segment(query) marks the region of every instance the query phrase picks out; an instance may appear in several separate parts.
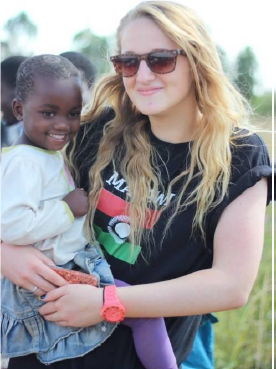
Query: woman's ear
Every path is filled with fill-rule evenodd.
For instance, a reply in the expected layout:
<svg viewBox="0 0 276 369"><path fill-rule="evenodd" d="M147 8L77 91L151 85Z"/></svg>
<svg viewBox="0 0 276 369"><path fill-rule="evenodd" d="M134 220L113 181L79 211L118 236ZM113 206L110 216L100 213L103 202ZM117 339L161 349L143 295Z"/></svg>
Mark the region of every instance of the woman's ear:
<svg viewBox="0 0 276 369"><path fill-rule="evenodd" d="M14 99L12 105L13 114L14 114L18 121L22 121L23 119L23 103L17 99Z"/></svg>

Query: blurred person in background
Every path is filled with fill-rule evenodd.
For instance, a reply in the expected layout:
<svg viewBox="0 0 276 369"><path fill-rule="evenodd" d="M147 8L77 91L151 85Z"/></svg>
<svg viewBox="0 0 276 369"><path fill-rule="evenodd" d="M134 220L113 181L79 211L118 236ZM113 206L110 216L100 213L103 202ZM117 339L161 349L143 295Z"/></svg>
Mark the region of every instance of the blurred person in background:
<svg viewBox="0 0 276 369"><path fill-rule="evenodd" d="M20 65L27 57L23 56L13 56L8 58L1 62L1 111L2 115L1 120L1 147L9 146L13 144L22 132L22 124L16 118L13 113L12 108L12 103L15 96L16 77L17 71Z"/></svg>
<svg viewBox="0 0 276 369"><path fill-rule="evenodd" d="M66 58L74 64L75 66L79 71L81 75L82 80L82 84L83 96L84 104L87 103L91 100L91 95L90 90L95 81L95 80L97 73L97 69L93 62L89 60L86 56L78 52L70 51L66 52L64 52L59 55L62 56Z"/></svg>

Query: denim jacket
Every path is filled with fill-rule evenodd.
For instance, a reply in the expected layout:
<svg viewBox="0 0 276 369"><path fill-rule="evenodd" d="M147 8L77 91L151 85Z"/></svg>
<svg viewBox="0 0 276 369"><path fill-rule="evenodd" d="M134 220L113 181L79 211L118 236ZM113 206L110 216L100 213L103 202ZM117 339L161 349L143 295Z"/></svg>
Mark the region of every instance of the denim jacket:
<svg viewBox="0 0 276 369"><path fill-rule="evenodd" d="M60 326L53 322L47 321L38 313L38 309L45 303L39 300L36 295L29 291L15 285L5 278L3 278L1 284L2 304L1 318L2 322L1 327L1 340L2 344L1 351L3 357L16 357L36 353L37 357L44 364L50 364L56 361L82 356L103 343L113 332L117 325L103 321L93 326L82 328L66 327ZM87 273L96 275L98 279L100 288L105 285L114 284L114 280L109 266L98 250L95 246L87 245L85 250L79 252L74 259L62 267L73 269L80 268Z"/></svg>

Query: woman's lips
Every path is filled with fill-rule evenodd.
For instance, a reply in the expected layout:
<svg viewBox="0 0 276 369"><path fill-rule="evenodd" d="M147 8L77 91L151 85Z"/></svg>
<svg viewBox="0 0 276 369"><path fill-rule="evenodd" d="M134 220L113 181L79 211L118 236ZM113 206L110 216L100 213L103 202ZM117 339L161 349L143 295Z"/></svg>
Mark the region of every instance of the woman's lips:
<svg viewBox="0 0 276 369"><path fill-rule="evenodd" d="M140 95L145 96L149 96L153 95L158 92L162 90L162 88L150 88L146 89L139 89L137 90Z"/></svg>

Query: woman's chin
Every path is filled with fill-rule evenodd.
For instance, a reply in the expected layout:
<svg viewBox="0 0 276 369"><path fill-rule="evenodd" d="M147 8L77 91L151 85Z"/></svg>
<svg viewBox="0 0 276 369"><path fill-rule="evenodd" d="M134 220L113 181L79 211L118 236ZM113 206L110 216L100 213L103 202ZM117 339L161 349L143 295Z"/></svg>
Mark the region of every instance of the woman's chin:
<svg viewBox="0 0 276 369"><path fill-rule="evenodd" d="M139 106L141 107L137 107L140 112L144 115L152 116L156 116L161 114L164 113L165 109L160 107L154 106Z"/></svg>

